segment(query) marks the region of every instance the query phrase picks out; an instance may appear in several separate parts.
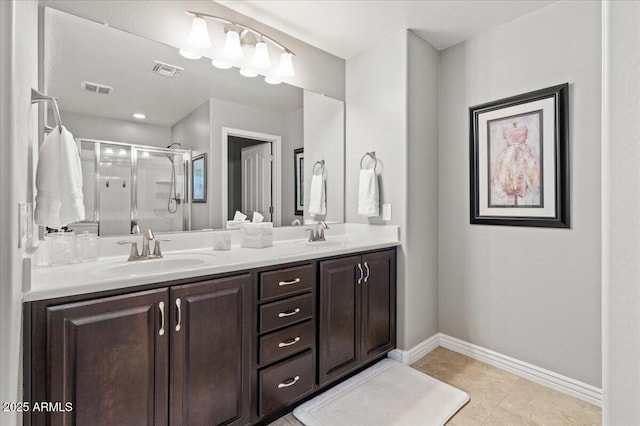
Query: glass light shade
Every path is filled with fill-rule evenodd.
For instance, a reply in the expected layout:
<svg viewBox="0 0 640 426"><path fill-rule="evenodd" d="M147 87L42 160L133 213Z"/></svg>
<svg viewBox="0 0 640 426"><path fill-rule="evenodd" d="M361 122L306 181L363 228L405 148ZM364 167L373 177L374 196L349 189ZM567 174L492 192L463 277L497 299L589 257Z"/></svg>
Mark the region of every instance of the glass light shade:
<svg viewBox="0 0 640 426"><path fill-rule="evenodd" d="M247 69L242 68L241 70L240 68L240 73L242 76L252 78L257 76L259 74L255 72Z"/></svg>
<svg viewBox="0 0 640 426"><path fill-rule="evenodd" d="M214 67L221 69L228 69L233 67L225 62L216 60L212 60L212 62L211 62Z"/></svg>
<svg viewBox="0 0 640 426"><path fill-rule="evenodd" d="M197 48L201 48L205 49L210 48L212 44L210 40L207 28L207 23L203 18L195 17L192 22L192 26L188 41L190 47Z"/></svg>
<svg viewBox="0 0 640 426"><path fill-rule="evenodd" d="M281 80L280 80L276 78L267 76L266 78L265 76L265 82L272 85L276 85L281 83Z"/></svg>
<svg viewBox="0 0 640 426"><path fill-rule="evenodd" d="M196 60L201 58L202 56L195 52L190 50L183 49L179 49L179 51L180 55L188 59Z"/></svg>
<svg viewBox="0 0 640 426"><path fill-rule="evenodd" d="M280 61L278 69L278 75L285 77L291 77L295 75L295 73L292 62L292 55L289 51L284 51L281 55Z"/></svg>
<svg viewBox="0 0 640 426"><path fill-rule="evenodd" d="M239 33L233 30L229 30L226 34L226 38L225 43L223 50L223 54L226 59L234 60L242 58L243 54L240 43Z"/></svg>
<svg viewBox="0 0 640 426"><path fill-rule="evenodd" d="M261 69L269 68L271 65L270 57L269 56L268 47L266 43L261 41L255 45L255 49L251 64L253 67Z"/></svg>
<svg viewBox="0 0 640 426"><path fill-rule="evenodd" d="M146 117L146 115L142 113L133 113L132 116L137 119L145 119Z"/></svg>

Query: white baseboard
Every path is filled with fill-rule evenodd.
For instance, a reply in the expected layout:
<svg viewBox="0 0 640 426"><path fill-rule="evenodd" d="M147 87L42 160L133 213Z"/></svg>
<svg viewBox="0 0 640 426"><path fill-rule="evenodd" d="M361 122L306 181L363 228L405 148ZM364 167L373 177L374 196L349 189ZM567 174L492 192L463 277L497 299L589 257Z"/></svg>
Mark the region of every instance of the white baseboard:
<svg viewBox="0 0 640 426"><path fill-rule="evenodd" d="M532 381L593 404L602 408L602 389L537 366L528 363L467 342L444 334L440 333L431 337L412 348L406 351L396 349L389 353L389 357L405 364L412 364L430 352L440 346L486 363Z"/></svg>
<svg viewBox="0 0 640 426"><path fill-rule="evenodd" d="M412 364L420 359L435 349L440 346L439 339L440 341L440 334L438 333L425 340L412 348L406 351L398 349L395 349L388 354L388 357L396 360L406 365Z"/></svg>

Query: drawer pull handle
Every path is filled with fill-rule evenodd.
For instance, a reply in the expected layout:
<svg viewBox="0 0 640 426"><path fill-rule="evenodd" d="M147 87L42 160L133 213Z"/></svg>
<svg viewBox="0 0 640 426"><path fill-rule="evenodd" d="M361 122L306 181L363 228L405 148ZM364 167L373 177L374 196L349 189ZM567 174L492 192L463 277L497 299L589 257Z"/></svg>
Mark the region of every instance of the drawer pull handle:
<svg viewBox="0 0 640 426"><path fill-rule="evenodd" d="M165 303L161 301L159 304L159 308L161 315L161 326L158 333L159 333L160 336L163 336L165 332L164 328L165 322L164 304Z"/></svg>
<svg viewBox="0 0 640 426"><path fill-rule="evenodd" d="M301 339L300 337L296 337L293 339L291 339L287 341L279 343L278 347L281 348L291 346L299 342Z"/></svg>
<svg viewBox="0 0 640 426"><path fill-rule="evenodd" d="M367 274L364 278L364 282L367 283L370 276L370 270L368 265L367 262L364 262L364 265L366 269Z"/></svg>
<svg viewBox="0 0 640 426"><path fill-rule="evenodd" d="M294 378L288 379L290 380L288 383L284 382L278 384L278 389L283 388L289 387L293 385L299 381L300 377L301 376L295 376Z"/></svg>
<svg viewBox="0 0 640 426"><path fill-rule="evenodd" d="M180 331L181 327L181 299L179 298L177 298L175 302L176 303L177 311L177 323L175 327L175 329L178 333Z"/></svg>
<svg viewBox="0 0 640 426"><path fill-rule="evenodd" d="M357 266L359 270L360 274L360 275L358 279L357 284L361 284L362 280L363 280L364 274L362 267L360 263L358 263Z"/></svg>
<svg viewBox="0 0 640 426"><path fill-rule="evenodd" d="M299 278L295 278L294 280L290 281L280 281L278 285L281 286L291 285L296 284L301 282L301 279Z"/></svg>
<svg viewBox="0 0 640 426"><path fill-rule="evenodd" d="M279 318L287 317L292 316L297 314L301 311L300 308L296 308L292 311L286 312L280 312L278 315Z"/></svg>

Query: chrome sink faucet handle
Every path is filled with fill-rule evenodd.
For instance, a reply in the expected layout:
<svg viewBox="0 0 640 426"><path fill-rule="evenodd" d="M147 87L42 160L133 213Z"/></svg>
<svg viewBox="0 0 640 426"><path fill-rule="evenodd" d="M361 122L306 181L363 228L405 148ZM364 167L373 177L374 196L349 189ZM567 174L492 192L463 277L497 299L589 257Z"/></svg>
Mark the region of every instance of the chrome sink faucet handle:
<svg viewBox="0 0 640 426"><path fill-rule="evenodd" d="M316 240L316 235L314 229L312 229L308 228L310 229L305 229L305 231L309 231L309 237L308 241L311 242L317 241Z"/></svg>
<svg viewBox="0 0 640 426"><path fill-rule="evenodd" d="M149 257L151 253L150 250L150 241L154 239L154 236L152 231L150 228L146 229L143 235L143 244L141 257L145 258Z"/></svg>
<svg viewBox="0 0 640 426"><path fill-rule="evenodd" d="M330 229L328 225L327 225L325 221L318 221L316 225L316 241L325 241L325 237L324 232L325 229Z"/></svg>
<svg viewBox="0 0 640 426"><path fill-rule="evenodd" d="M138 252L137 246L137 242L133 241L118 241L117 244L122 245L127 244L131 244L131 249L128 261L132 261L137 260L140 258L140 254Z"/></svg>
<svg viewBox="0 0 640 426"><path fill-rule="evenodd" d="M154 257L162 258L163 256L161 252L160 242L167 241L171 241L171 239L155 239L154 247L153 256Z"/></svg>

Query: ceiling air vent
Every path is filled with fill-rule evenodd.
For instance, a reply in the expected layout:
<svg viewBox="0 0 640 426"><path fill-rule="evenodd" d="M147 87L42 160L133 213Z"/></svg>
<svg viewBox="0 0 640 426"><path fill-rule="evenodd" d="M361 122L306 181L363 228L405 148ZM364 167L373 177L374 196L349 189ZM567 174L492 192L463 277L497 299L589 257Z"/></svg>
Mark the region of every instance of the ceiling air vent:
<svg viewBox="0 0 640 426"><path fill-rule="evenodd" d="M174 78L180 75L184 68L172 65L155 60L151 70L154 73L167 77Z"/></svg>
<svg viewBox="0 0 640 426"><path fill-rule="evenodd" d="M96 83L85 81L83 81L81 86L83 90L85 90L89 92L99 94L106 95L110 94L113 90L113 87L108 86Z"/></svg>

